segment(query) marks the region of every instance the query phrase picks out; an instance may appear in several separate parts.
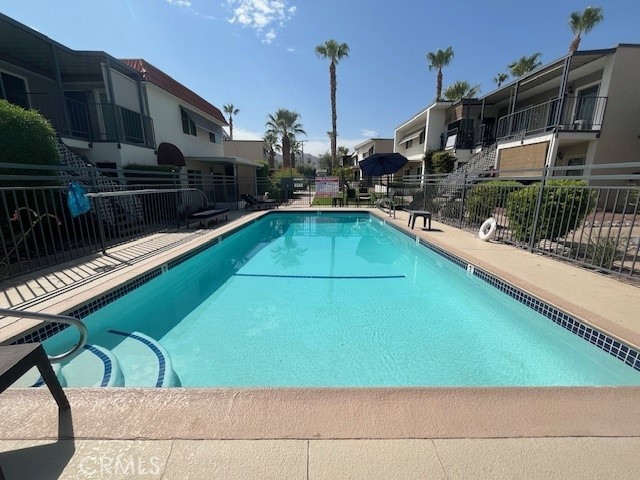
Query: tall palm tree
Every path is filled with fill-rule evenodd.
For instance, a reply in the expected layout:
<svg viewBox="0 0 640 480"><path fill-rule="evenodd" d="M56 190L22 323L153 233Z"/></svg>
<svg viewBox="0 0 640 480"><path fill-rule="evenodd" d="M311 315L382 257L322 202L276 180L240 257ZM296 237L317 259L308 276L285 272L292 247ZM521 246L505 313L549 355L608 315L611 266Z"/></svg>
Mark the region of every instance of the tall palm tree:
<svg viewBox="0 0 640 480"><path fill-rule="evenodd" d="M429 63L428 68L431 71L435 69L437 73L436 100L441 100L442 96L442 68L449 65L454 56L454 53L450 45L447 49L443 50L439 49L435 52L428 52L426 55L426 59Z"/></svg>
<svg viewBox="0 0 640 480"><path fill-rule="evenodd" d="M581 34L589 33L594 27L603 21L604 17L602 12L602 8L598 7L587 7L583 12L576 11L571 13L569 17L569 25L574 36L569 48L570 53L577 51L581 40Z"/></svg>
<svg viewBox="0 0 640 480"><path fill-rule="evenodd" d="M281 143L283 159L283 168L290 168L291 152L291 139L300 134L306 134L300 122L300 116L297 112L280 108L273 114L269 114L266 124L267 130L267 134L272 134L281 139Z"/></svg>
<svg viewBox="0 0 640 480"><path fill-rule="evenodd" d="M537 52L529 56L524 56L508 65L509 71L513 77L518 77L522 76L531 71L539 67L543 63L539 60L542 54L543 53Z"/></svg>
<svg viewBox="0 0 640 480"><path fill-rule="evenodd" d="M476 96L480 93L480 85L471 86L467 81L457 81L445 89L444 93L444 97L448 100L452 101L456 101L465 98L472 98Z"/></svg>
<svg viewBox="0 0 640 480"><path fill-rule="evenodd" d="M493 80L495 84L496 82L497 87L500 87L509 77L510 76L506 73L498 73Z"/></svg>
<svg viewBox="0 0 640 480"><path fill-rule="evenodd" d="M233 116L237 115L240 111L239 109L235 108L233 104L230 103L223 106L224 110L229 116L230 139L233 140Z"/></svg>
<svg viewBox="0 0 640 480"><path fill-rule="evenodd" d="M272 132L267 132L263 138L263 140L266 144L268 149L268 165L270 170L275 170L275 152L281 148L278 144L278 137Z"/></svg>
<svg viewBox="0 0 640 480"><path fill-rule="evenodd" d="M336 107L336 91L337 87L336 72L336 66L342 58L349 56L349 46L345 43L339 44L336 40L332 39L315 47L315 52L319 58L330 59L329 71L330 75L330 91L332 115L332 130L330 135L332 162L335 163L336 159L337 116Z"/></svg>

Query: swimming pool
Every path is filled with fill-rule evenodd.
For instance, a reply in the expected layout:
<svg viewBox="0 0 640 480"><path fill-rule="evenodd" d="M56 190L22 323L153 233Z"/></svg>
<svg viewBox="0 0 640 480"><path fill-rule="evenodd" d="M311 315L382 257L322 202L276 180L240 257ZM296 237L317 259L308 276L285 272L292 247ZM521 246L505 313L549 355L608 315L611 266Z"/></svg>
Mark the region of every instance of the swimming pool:
<svg viewBox="0 0 640 480"><path fill-rule="evenodd" d="M182 386L469 386L640 385L640 372L579 337L465 269L369 214L320 213L270 213L86 317L93 345L107 341L108 332L136 331L156 340L164 347ZM50 353L66 348L75 333L67 330L44 342Z"/></svg>

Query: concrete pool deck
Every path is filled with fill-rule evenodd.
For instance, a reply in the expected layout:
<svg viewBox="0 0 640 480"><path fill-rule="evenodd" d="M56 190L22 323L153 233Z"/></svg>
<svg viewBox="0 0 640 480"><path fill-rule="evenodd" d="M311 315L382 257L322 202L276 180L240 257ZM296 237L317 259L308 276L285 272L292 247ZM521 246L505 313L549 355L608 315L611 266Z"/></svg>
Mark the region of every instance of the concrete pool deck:
<svg viewBox="0 0 640 480"><path fill-rule="evenodd" d="M636 478L640 465L640 387L602 388L356 389L66 389L73 410L60 418L49 392L39 389L12 389L0 395L0 463L7 478L366 478ZM595 326L636 346L640 345L640 288L610 277L504 245L482 242L473 234L434 222L432 231L413 229L413 233L500 277ZM49 295L42 278L25 290L42 299L36 309L63 311L117 285L262 213L252 213L189 239L140 262L98 275L75 287L60 286L60 294ZM399 211L395 220L376 210L375 214L401 228L406 228L407 214ZM19 327L16 322L0 326L0 334L9 339ZM16 286L0 300L15 301Z"/></svg>

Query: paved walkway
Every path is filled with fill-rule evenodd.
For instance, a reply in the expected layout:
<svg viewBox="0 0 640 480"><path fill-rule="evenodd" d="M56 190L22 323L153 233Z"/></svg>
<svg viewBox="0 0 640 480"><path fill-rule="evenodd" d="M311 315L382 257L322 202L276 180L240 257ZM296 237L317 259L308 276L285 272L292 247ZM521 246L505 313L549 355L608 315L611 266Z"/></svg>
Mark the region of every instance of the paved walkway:
<svg viewBox="0 0 640 480"><path fill-rule="evenodd" d="M484 389L485 401L468 402L455 389L419 392L409 401L396 401L393 392L355 401L347 394L331 396L332 410L317 414L325 403L323 390L306 392L318 405L296 396L296 392L280 392L276 395L292 397L275 401L269 390L253 392L263 403L251 403L239 392L200 393L178 389L174 392L116 391L69 390L72 417L59 417L48 392L16 389L0 394L0 463L6 479L90 478L217 479L405 479L428 478L466 479L533 478L566 479L637 478L640 470L640 388L622 389L601 388L579 391L575 389L522 389L519 400L505 399L497 389ZM433 231L417 229L413 232L573 314L636 345L640 345L640 288L609 277L504 245L480 242L475 235L434 222ZM172 256L242 222L236 219L214 231L204 233L133 265L104 272L63 294L77 299L92 295ZM43 309L63 309L65 302L52 299L42 287ZM404 228L408 219L405 212L398 212L397 219L386 219ZM324 423L298 425L312 416L326 416ZM506 389L507 396L515 396L515 389ZM156 403L143 396L157 395ZM245 425L258 422L252 431ZM270 428L279 432L269 438ZM255 218L260 212L243 218Z"/></svg>

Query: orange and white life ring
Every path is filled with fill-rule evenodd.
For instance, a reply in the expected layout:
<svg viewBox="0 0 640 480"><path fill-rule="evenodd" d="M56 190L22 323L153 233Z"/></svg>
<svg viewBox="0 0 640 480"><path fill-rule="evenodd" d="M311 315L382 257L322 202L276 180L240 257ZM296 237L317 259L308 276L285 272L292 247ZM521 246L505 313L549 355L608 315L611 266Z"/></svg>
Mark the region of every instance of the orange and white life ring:
<svg viewBox="0 0 640 480"><path fill-rule="evenodd" d="M484 221L484 222L481 226L478 233L479 238L483 241L487 241L495 237L496 232L497 228L497 224L496 220L492 217L491 217Z"/></svg>

